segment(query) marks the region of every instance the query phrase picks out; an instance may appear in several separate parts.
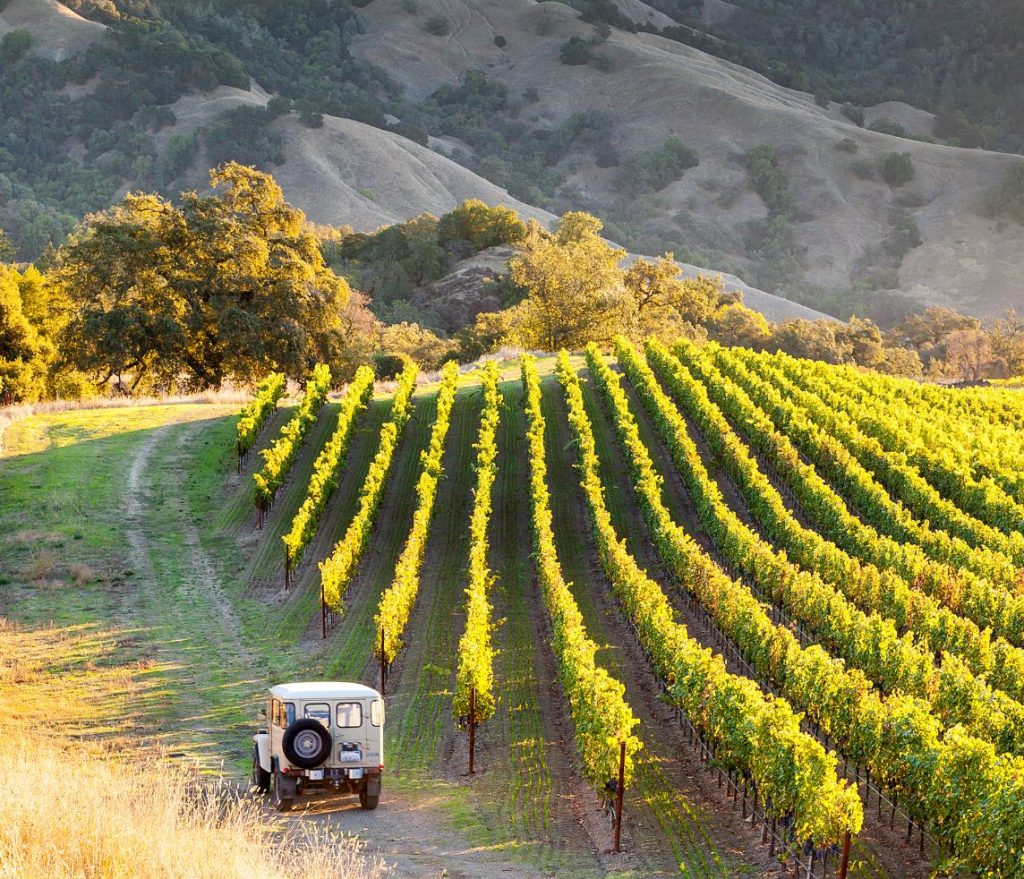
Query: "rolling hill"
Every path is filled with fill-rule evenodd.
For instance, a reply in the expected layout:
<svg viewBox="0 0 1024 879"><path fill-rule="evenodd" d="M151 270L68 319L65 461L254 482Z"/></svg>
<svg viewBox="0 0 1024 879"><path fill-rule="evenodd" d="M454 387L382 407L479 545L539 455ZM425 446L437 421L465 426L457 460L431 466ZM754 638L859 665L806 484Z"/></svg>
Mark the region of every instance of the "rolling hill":
<svg viewBox="0 0 1024 879"><path fill-rule="evenodd" d="M396 97L380 98L385 114L372 124L323 112L314 126L287 112L268 123L280 140L282 163L266 165L283 184L287 196L317 221L369 229L427 211L439 214L469 196L513 206L525 216L548 220L550 210L585 209L605 218L609 237L640 253L672 249L683 261L746 279L753 285L747 301L768 313L809 315L758 292L759 288L841 315L869 313L880 319L915 306L944 305L984 317L1024 306L1024 229L1015 222L984 216L985 195L998 186L1017 156L913 140L857 126L833 103L823 107L809 94L782 87L751 71L660 35L594 27L566 4L525 0L374 0L354 10L345 50L359 66L384 72ZM119 160L120 190L99 188L89 204L137 185L138 168L160 167L173 135L198 135L237 106L264 108L270 97L258 70L251 69L249 90L239 86L191 87L164 110L151 138L153 158ZM453 133L450 107L437 117L438 89L454 89L479 72L487 94L503 95L491 121L486 114L472 122L483 141L498 143L505 157L566 137L565 147L544 158L536 173L552 177L543 185L504 171L503 160ZM51 0L13 0L0 10L0 34L24 27L36 37L31 52L54 60L87 49L105 29ZM673 138L693 151L700 163L655 189L632 185L636 162L654 156ZM935 118L902 102L889 102L865 110L866 123L897 123L910 134L930 138ZM784 197L783 211L768 201L752 174L751 150L769 147L771 183ZM618 3L626 17L649 28L671 27L673 19L637 0ZM893 153L908 156L913 179L897 185L886 183L883 166ZM203 186L208 160L202 147L173 183ZM560 51L571 39L590 47L587 63L562 64ZM0 216L7 227L36 222L38 208L29 205ZM94 159L72 136L64 151L87 174ZM95 96L96 79L62 89L63 96ZM51 232L44 224L32 240L59 235L68 222L64 214ZM742 15L741 9L705 7L705 18ZM587 139L571 133L579 119L591 127ZM50 203L63 199L58 186L47 184Z"/></svg>

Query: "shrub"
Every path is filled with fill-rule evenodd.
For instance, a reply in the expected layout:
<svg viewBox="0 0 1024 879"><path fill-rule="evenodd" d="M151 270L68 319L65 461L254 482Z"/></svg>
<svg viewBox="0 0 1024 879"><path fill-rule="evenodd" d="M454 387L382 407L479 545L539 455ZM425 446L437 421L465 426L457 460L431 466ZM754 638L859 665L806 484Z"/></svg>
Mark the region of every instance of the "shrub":
<svg viewBox="0 0 1024 879"><path fill-rule="evenodd" d="M747 168L752 186L767 206L770 216L788 216L795 208L793 197L789 187L788 173L781 167L773 146L763 144L748 151L744 156L744 162Z"/></svg>
<svg viewBox="0 0 1024 879"><path fill-rule="evenodd" d="M560 60L562 64L573 66L578 66L587 64L591 57L592 43L578 36L573 36L560 47Z"/></svg>
<svg viewBox="0 0 1024 879"><path fill-rule="evenodd" d="M504 36L499 34L494 36L494 42L495 46L499 48L503 48L507 45L507 41Z"/></svg>
<svg viewBox="0 0 1024 879"><path fill-rule="evenodd" d="M883 117L872 122L868 127L870 130L899 137L907 137L908 133L904 127L898 123Z"/></svg>
<svg viewBox="0 0 1024 879"><path fill-rule="evenodd" d="M864 109L848 103L843 106L841 113L852 122L860 127L864 126L865 118Z"/></svg>
<svg viewBox="0 0 1024 879"><path fill-rule="evenodd" d="M996 218L1006 218L1024 225L1024 161L1017 161L1008 168L1001 183L986 193L984 208L986 215Z"/></svg>
<svg viewBox="0 0 1024 879"><path fill-rule="evenodd" d="M836 149L839 151L850 154L855 154L858 150L858 145L856 141L851 138L847 137L836 143Z"/></svg>
<svg viewBox="0 0 1024 879"><path fill-rule="evenodd" d="M686 170L696 167L699 163L699 159L695 151L677 138L673 137L667 139L659 150L634 154L624 161L617 185L619 189L655 192L659 191L682 177Z"/></svg>
<svg viewBox="0 0 1024 879"><path fill-rule="evenodd" d="M891 152L883 156L880 166L881 176L891 187L895 188L904 185L914 179L915 171L912 159L909 153L901 153Z"/></svg>
<svg viewBox="0 0 1024 879"><path fill-rule="evenodd" d="M451 30L449 21L444 16L437 15L429 17L424 26L425 31L430 34L437 36L444 36L450 34Z"/></svg>

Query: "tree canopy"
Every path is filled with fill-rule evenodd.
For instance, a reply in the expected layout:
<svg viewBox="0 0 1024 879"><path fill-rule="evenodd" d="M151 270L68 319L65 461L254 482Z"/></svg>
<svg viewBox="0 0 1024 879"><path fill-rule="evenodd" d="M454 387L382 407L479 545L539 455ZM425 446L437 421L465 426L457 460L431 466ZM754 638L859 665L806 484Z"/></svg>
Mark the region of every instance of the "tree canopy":
<svg viewBox="0 0 1024 879"><path fill-rule="evenodd" d="M155 194L130 194L111 209L88 217L58 254L51 280L70 302L71 316L61 338L65 358L75 367L104 381L114 378L133 389L145 380L162 387L214 388L227 378L245 378L275 370L301 377L315 361L326 360L342 344L340 314L349 299L349 286L325 265L318 242L303 213L287 204L277 183L267 174L231 162L211 172L212 196L184 192L180 208Z"/></svg>

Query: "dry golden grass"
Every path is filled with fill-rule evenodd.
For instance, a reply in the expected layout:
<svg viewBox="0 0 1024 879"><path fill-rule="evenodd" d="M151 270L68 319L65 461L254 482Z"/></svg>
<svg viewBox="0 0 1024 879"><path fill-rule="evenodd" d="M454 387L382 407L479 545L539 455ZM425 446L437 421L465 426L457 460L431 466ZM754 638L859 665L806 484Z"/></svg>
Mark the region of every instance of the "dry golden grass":
<svg viewBox="0 0 1024 879"><path fill-rule="evenodd" d="M54 553L48 549L42 549L35 553L30 563L24 572L24 576L27 581L34 582L46 579L53 571L56 565L56 559Z"/></svg>
<svg viewBox="0 0 1024 879"><path fill-rule="evenodd" d="M132 720L159 691L157 670L147 663L117 665L118 636L88 628L20 630L0 618L0 766L0 879L108 879L214 879L383 879L390 871L379 857L368 855L358 840L333 834L326 827L283 823L255 799L222 781L214 782L145 750L133 732Z"/></svg>

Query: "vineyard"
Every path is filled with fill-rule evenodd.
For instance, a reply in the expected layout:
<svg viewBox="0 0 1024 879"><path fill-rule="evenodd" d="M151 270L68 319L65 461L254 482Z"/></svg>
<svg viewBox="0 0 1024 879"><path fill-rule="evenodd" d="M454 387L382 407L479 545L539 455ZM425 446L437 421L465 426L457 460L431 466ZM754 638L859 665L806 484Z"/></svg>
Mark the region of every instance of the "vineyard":
<svg viewBox="0 0 1024 879"><path fill-rule="evenodd" d="M1024 396L1011 390L943 389L744 349L618 340L613 350L509 362L462 372L450 363L430 385L409 365L386 394L363 368L343 392L333 424L306 478L289 472L324 404L328 379L319 368L279 433L264 432L263 468L251 474L265 540L283 530L285 601L310 613L309 595L319 595L322 620L317 632L330 668L376 681L400 713L399 740L436 768L442 736L469 759L465 773L511 773L547 811L556 772L607 818L590 827L592 839L614 832L614 849L667 851L693 875L728 875L709 815L739 812L738 826L763 863L801 875L921 875L955 868L985 877L1024 877L1024 490L1020 482ZM560 754L534 754L517 769L512 719L524 708L516 661L549 678L530 711L552 714L573 743ZM249 451L281 392L272 376L241 418L237 451ZM344 480L347 508L330 535L317 534ZM272 503L278 490L297 480L294 512ZM531 832L551 832L547 814L528 824ZM682 780L692 766L713 785ZM348 453L362 429L359 460Z"/></svg>

